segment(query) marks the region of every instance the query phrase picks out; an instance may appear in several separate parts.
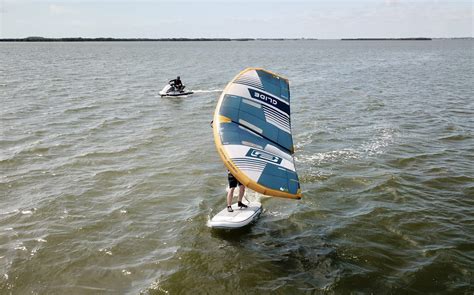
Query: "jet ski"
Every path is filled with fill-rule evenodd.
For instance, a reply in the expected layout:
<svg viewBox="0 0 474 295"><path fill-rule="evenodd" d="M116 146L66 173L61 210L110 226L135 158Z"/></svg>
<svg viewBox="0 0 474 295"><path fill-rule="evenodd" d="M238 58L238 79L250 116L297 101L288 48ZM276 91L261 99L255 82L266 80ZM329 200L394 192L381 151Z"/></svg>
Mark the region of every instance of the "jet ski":
<svg viewBox="0 0 474 295"><path fill-rule="evenodd" d="M177 87L171 84L167 84L159 93L161 97L168 96L183 96L191 94L195 93L192 91L186 91L184 90L185 86Z"/></svg>

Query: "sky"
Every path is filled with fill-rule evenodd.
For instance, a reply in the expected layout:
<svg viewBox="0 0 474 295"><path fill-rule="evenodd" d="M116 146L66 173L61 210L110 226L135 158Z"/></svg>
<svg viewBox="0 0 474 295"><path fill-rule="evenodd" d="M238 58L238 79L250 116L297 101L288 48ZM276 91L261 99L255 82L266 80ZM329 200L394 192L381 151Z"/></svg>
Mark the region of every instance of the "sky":
<svg viewBox="0 0 474 295"><path fill-rule="evenodd" d="M360 1L342 0L229 0L200 1L196 0L140 0L136 1L128 0L115 1L109 0L60 0L56 1L38 0L0 0L0 38L22 38L30 36L38 36L55 38L64 37L102 37L125 38L171 38L175 37L194 38L308 38L329 39L352 38L449 37L473 37L473 1L469 0L448 1L430 0L364 0Z"/></svg>

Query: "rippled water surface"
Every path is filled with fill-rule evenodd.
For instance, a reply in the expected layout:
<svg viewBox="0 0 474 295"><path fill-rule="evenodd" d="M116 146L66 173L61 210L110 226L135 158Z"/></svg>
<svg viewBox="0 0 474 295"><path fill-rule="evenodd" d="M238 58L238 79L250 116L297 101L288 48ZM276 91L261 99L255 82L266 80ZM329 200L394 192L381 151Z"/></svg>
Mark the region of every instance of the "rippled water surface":
<svg viewBox="0 0 474 295"><path fill-rule="evenodd" d="M474 164L473 41L463 40L369 42L319 41L67 43L0 43L0 172L0 294L94 294L98 293L201 294L265 294L372 293L376 294L473 293L474 289ZM247 198L261 199L265 210L254 226L235 232L216 232L205 226L208 219L225 207L226 171L215 150L209 123L221 90L239 71L250 66L266 68L290 78L292 99L292 127L297 150L295 155L304 196L300 201L263 197L249 191ZM189 88L197 92L192 96L177 98L159 98L157 91L178 74Z"/></svg>

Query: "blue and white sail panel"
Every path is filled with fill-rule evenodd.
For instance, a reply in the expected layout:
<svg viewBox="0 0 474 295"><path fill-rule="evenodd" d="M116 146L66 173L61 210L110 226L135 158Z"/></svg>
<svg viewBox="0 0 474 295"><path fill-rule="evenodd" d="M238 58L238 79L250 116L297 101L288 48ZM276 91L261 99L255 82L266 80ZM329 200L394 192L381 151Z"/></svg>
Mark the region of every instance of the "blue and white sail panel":
<svg viewBox="0 0 474 295"><path fill-rule="evenodd" d="M225 165L240 182L254 190L267 195L292 198L301 198L301 192L299 182L294 163L293 152L293 141L291 133L290 100L288 81L284 78L262 69L249 68L243 71L229 83L219 99L214 116L214 137L217 149Z"/></svg>
<svg viewBox="0 0 474 295"><path fill-rule="evenodd" d="M261 90L257 90L252 87L233 83L228 88L222 100L220 114L229 118L233 121L242 125L247 126L252 130L281 146L285 148L292 153L293 151L293 142L291 134L290 107L288 102L265 91Z"/></svg>

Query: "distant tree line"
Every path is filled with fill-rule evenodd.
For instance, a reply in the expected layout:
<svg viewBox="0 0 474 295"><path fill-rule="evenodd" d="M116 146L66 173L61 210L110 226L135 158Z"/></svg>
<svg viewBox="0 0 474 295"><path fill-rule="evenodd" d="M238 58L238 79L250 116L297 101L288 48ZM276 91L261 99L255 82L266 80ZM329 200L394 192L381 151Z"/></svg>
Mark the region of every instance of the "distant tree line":
<svg viewBox="0 0 474 295"><path fill-rule="evenodd" d="M411 41L409 40L428 41L432 40L432 38L420 37L414 37L412 38L344 38L340 40L345 41L376 41L393 40L397 41L398 40L402 40L402 41L406 40Z"/></svg>
<svg viewBox="0 0 474 295"><path fill-rule="evenodd" d="M36 36L32 36L24 38L0 38L0 42L107 42L150 41L163 41L167 42L172 41L276 41L299 40L319 40L315 38L115 38L107 37L91 38L75 37L51 38ZM392 40L399 41L429 41L434 39L426 37L411 37L409 38L342 38L341 41L388 41ZM438 38L441 39L472 39L472 37L460 37L458 38Z"/></svg>
<svg viewBox="0 0 474 295"><path fill-rule="evenodd" d="M121 41L119 42L138 41L253 41L257 40L261 41L284 40L318 40L305 38L298 39L276 38L112 38L108 37L90 38L76 37L54 38L50 38L35 36L30 37L22 38L4 38L0 39L0 42L114 42Z"/></svg>

